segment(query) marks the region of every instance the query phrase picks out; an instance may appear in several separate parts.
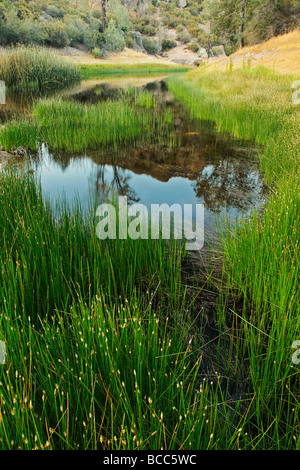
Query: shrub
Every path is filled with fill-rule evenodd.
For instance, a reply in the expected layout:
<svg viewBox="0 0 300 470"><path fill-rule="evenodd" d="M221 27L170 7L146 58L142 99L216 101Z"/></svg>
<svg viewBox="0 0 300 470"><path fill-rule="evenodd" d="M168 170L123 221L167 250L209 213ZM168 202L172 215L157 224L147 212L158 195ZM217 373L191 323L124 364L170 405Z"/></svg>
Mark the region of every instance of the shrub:
<svg viewBox="0 0 300 470"><path fill-rule="evenodd" d="M75 16L67 15L64 19L65 26L66 32L71 43L71 44L76 43L82 43L84 42L84 38L85 32L86 31L88 27L86 23L82 20L79 18Z"/></svg>
<svg viewBox="0 0 300 470"><path fill-rule="evenodd" d="M197 53L199 49L199 45L195 42L191 42L188 46L188 49L195 53Z"/></svg>
<svg viewBox="0 0 300 470"><path fill-rule="evenodd" d="M163 39L161 48L163 52L171 49L177 47L177 45L176 41L167 39Z"/></svg>
<svg viewBox="0 0 300 470"><path fill-rule="evenodd" d="M41 23L30 18L22 20L18 17L17 12L13 10L7 12L3 11L3 16L0 20L0 44L6 45L13 44L25 44L36 43L43 44L49 36Z"/></svg>
<svg viewBox="0 0 300 470"><path fill-rule="evenodd" d="M129 15L128 9L123 6L119 0L109 0L107 8L107 12L113 14L115 18L117 25L124 27L130 28L131 27L131 23Z"/></svg>
<svg viewBox="0 0 300 470"><path fill-rule="evenodd" d="M129 48L134 49L135 46L134 41L131 35L127 34L125 35L125 39L126 47Z"/></svg>
<svg viewBox="0 0 300 470"><path fill-rule="evenodd" d="M92 12L92 16L97 19L101 20L102 18L102 14L101 10L95 9L97 10L93 10Z"/></svg>
<svg viewBox="0 0 300 470"><path fill-rule="evenodd" d="M149 38L144 36L142 40L143 44L144 47L147 53L150 54L155 55L159 53L159 48L157 42Z"/></svg>
<svg viewBox="0 0 300 470"><path fill-rule="evenodd" d="M89 50L91 51L95 48L99 47L101 48L105 42L104 36L105 35L95 30L89 29L87 29L84 33L84 43Z"/></svg>
<svg viewBox="0 0 300 470"><path fill-rule="evenodd" d="M181 31L183 32L178 32L177 36L176 37L177 40L186 44L190 43L191 39L191 38L190 34L186 31Z"/></svg>
<svg viewBox="0 0 300 470"><path fill-rule="evenodd" d="M56 6L54 5L48 5L46 8L46 13L54 18L63 18L64 16L64 12Z"/></svg>
<svg viewBox="0 0 300 470"><path fill-rule="evenodd" d="M107 50L117 52L124 50L126 44L125 41L124 34L117 26L115 21L114 20L110 20L108 24L107 28L104 34L106 45Z"/></svg>
<svg viewBox="0 0 300 470"><path fill-rule="evenodd" d="M134 29L142 34L149 36L153 36L156 34L157 30L158 24L157 20L153 19L150 20L149 18L145 16L146 17L132 19L132 23L134 27Z"/></svg>
<svg viewBox="0 0 300 470"><path fill-rule="evenodd" d="M95 47L91 52L94 57L94 58L99 59L97 58L103 59L105 56L105 50L98 47Z"/></svg>
<svg viewBox="0 0 300 470"><path fill-rule="evenodd" d="M52 21L48 23L47 23L45 27L46 31L47 31L48 37L46 41L48 45L53 46L51 47L62 48L68 46L70 43L70 41L66 31L66 27L64 23L60 21Z"/></svg>
<svg viewBox="0 0 300 470"><path fill-rule="evenodd" d="M202 30L199 26L195 25L196 26L192 26L188 27L188 31L193 38L196 38L201 35L202 31Z"/></svg>

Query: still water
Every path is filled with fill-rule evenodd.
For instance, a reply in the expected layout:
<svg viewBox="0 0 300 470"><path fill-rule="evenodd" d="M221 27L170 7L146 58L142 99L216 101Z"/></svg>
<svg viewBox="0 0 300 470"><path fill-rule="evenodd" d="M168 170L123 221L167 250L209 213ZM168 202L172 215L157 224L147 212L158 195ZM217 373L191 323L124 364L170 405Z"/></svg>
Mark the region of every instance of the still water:
<svg viewBox="0 0 300 470"><path fill-rule="evenodd" d="M175 100L168 90L165 77L144 78L127 77L96 80L84 82L72 89L59 94L60 97L93 104L102 101L118 99L123 89L129 86L147 90L154 94L161 109L170 109L173 114L173 142L165 141L144 143L122 147L117 150L111 149L87 152L82 154L54 153L45 144L41 145L37 154L31 156L31 165L41 183L44 194L53 201L59 196L63 196L70 204L76 195L79 199L83 210L96 195L99 204L114 195L128 196L128 202L140 202L148 207L152 204L205 204L205 234L215 234L217 219L222 221L225 214L232 221L242 216L246 216L255 208L261 207L265 201L266 193L262 177L260 173L257 152L253 144L235 139L229 135L218 132L213 123L192 119L182 106ZM8 104L7 113L9 108L22 113L26 108L25 102L15 103L11 100Z"/></svg>

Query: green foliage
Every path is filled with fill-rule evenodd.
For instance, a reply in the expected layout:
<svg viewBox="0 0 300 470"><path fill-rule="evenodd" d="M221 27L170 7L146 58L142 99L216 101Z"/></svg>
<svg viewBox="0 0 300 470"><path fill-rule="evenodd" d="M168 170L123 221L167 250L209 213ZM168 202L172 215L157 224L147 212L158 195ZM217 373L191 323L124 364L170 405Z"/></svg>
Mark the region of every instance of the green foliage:
<svg viewBox="0 0 300 470"><path fill-rule="evenodd" d="M98 47L96 47L92 49L91 54L92 54L94 58L98 59L102 59L105 58L105 50Z"/></svg>
<svg viewBox="0 0 300 470"><path fill-rule="evenodd" d="M220 132L228 132L239 138L258 142L260 167L270 191L263 211L256 211L244 223L231 226L223 233L224 241L223 287L226 293L220 298L221 332L228 328L228 334L236 334L235 345L241 364L249 366L245 383L248 397L254 403L253 427L266 433L260 442L253 443L252 448L273 449L298 449L299 403L300 378L299 367L292 364L293 342L300 337L300 300L299 279L300 255L299 248L300 202L299 194L300 186L299 160L300 154L300 118L299 107L292 105L290 85L295 77L276 74L272 71L264 68L246 68L227 73L204 68L192 71L186 79L171 77L168 81L169 87L179 101L185 104L195 118L213 120ZM235 298L239 292L239 302L244 305L243 312L230 307L230 297L234 291ZM233 313L228 319L228 309ZM236 321L240 324L236 330Z"/></svg>
<svg viewBox="0 0 300 470"><path fill-rule="evenodd" d="M164 39L162 40L161 49L162 51L166 51L171 49L177 46L177 45L176 41L168 39Z"/></svg>
<svg viewBox="0 0 300 470"><path fill-rule="evenodd" d="M9 9L8 11L4 11L2 19L0 15L0 44L4 45L17 44L28 44L33 43L40 44L44 44L48 38L48 34L43 25L39 22L30 18L28 18L21 20L15 10Z"/></svg>
<svg viewBox="0 0 300 470"><path fill-rule="evenodd" d="M19 47L9 49L1 58L0 65L0 80L4 81L7 87L17 88L24 91L32 89L41 92L53 88L60 88L67 84L79 79L79 69L72 65L66 63L61 59L45 50L41 50L37 48Z"/></svg>
<svg viewBox="0 0 300 470"><path fill-rule="evenodd" d="M157 41L151 39L145 36L142 39L143 45L148 54L155 55L159 53L159 47L157 43Z"/></svg>
<svg viewBox="0 0 300 470"><path fill-rule="evenodd" d="M54 18L63 18L64 16L64 12L60 9L56 7L58 6L52 5L48 5L46 8L46 13Z"/></svg>
<svg viewBox="0 0 300 470"><path fill-rule="evenodd" d="M300 9L299 0L189 0L187 6L183 9L179 7L178 0L170 0L169 2L159 1L161 19L164 27L168 29L177 29L178 34L182 33L183 43L189 42L183 33L187 28L191 36L203 46L205 42L203 38L199 39L202 35L201 25L210 21L210 44L215 45L224 44L227 54L234 52L239 45L255 43L271 37L300 27ZM63 47L68 44L85 43L84 37L86 29L102 33L102 13L99 7L90 11L88 0L45 0L41 2L37 0L15 0L10 2L3 0L0 4L0 44L5 45L21 43L26 44L47 44L56 47ZM157 8L158 4L156 0L141 14L131 17L128 8L119 0L109 0L107 6L107 20L114 20L123 32L138 31L143 35L151 37L157 36L159 24L157 16ZM97 46L97 40L87 39L89 51ZM49 14L52 19L53 25L49 27Z"/></svg>
<svg viewBox="0 0 300 470"><path fill-rule="evenodd" d="M131 35L129 34L125 34L125 39L126 47L129 48L134 49L135 46L134 41Z"/></svg>
<svg viewBox="0 0 300 470"><path fill-rule="evenodd" d="M66 25L61 21L57 20L47 23L45 26L46 31L48 36L46 40L47 45L58 48L63 48L69 45L70 44L70 40L67 34L66 27Z"/></svg>
<svg viewBox="0 0 300 470"><path fill-rule="evenodd" d="M176 38L177 40L186 44L190 43L191 39L191 36L187 31L183 30L183 31L178 32Z"/></svg>
<svg viewBox="0 0 300 470"><path fill-rule="evenodd" d="M105 38L104 34L103 34L98 31L91 29L86 29L84 33L84 43L85 45L90 51L96 48L103 48L103 47L105 43Z"/></svg>
<svg viewBox="0 0 300 470"><path fill-rule="evenodd" d="M199 45L195 42L192 42L186 47L190 50L195 53L197 53L199 49Z"/></svg>
<svg viewBox="0 0 300 470"><path fill-rule="evenodd" d="M88 28L88 25L82 19L77 17L78 16L71 15L67 15L64 17L65 29L67 34L70 41L70 44L73 45L77 43L84 43L85 33Z"/></svg>
<svg viewBox="0 0 300 470"><path fill-rule="evenodd" d="M132 24L134 29L144 35L153 36L157 33L158 22L155 18L151 18L147 16L143 16L140 18L133 18L132 20Z"/></svg>
<svg viewBox="0 0 300 470"><path fill-rule="evenodd" d="M212 26L212 32L216 37L219 44L223 44L228 55L235 51L237 47L246 44L253 44L271 38L272 36L284 33L300 27L300 5L298 0L203 0L204 17L211 20Z"/></svg>
<svg viewBox="0 0 300 470"><path fill-rule="evenodd" d="M116 145L126 142L134 142L138 139L148 139L160 130L156 125L155 116L142 112L137 109L138 104L148 107L149 101L149 93L135 95L133 102L128 101L127 97L116 102L102 103L95 105L84 105L74 101L52 100L43 100L34 105L32 118L8 123L6 127L0 130L0 140L7 150L17 145L36 150L40 142L45 142L53 149L71 151L80 151L97 148L112 144Z"/></svg>
<svg viewBox="0 0 300 470"><path fill-rule="evenodd" d="M188 31L191 36L196 39L196 37L197 39L202 32L202 29L197 25L193 23L188 26Z"/></svg>
<svg viewBox="0 0 300 470"><path fill-rule="evenodd" d="M124 34L118 26L114 20L110 20L104 34L106 47L108 51L118 52L122 51L125 47L126 44Z"/></svg>
<svg viewBox="0 0 300 470"><path fill-rule="evenodd" d="M128 10L126 7L121 4L120 0L109 0L107 6L107 11L108 15L109 13L113 14L118 26L122 28L127 28L127 29L131 27L131 23Z"/></svg>

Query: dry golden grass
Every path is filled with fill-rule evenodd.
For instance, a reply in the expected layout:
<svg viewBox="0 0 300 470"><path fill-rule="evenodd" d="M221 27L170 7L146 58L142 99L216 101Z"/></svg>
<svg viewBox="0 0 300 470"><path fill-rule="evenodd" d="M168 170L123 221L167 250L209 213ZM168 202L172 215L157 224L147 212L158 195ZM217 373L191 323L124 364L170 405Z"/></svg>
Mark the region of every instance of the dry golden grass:
<svg viewBox="0 0 300 470"><path fill-rule="evenodd" d="M160 58L155 56L137 52L131 49L125 48L125 50L121 52L117 53L109 52L106 59L96 59L90 54L86 52L72 48L66 48L61 50L55 48L55 52L59 55L62 55L65 59L73 63L84 64L89 64L93 65L100 64L114 64L118 65L123 64L143 64L156 63L159 65L177 65L169 60Z"/></svg>
<svg viewBox="0 0 300 470"><path fill-rule="evenodd" d="M296 30L294 31L280 36L274 37L267 41L260 44L244 48L239 52L235 54L238 54L241 52L245 53L259 53L265 50L286 51L296 50L300 50L300 30Z"/></svg>
<svg viewBox="0 0 300 470"><path fill-rule="evenodd" d="M300 73L300 30L297 30L271 39L258 45L246 47L238 51L234 54L231 57L234 68L241 68L251 57L251 67L264 66L281 73L296 74ZM230 63L230 58L224 58L210 63L209 67L219 70L225 69Z"/></svg>

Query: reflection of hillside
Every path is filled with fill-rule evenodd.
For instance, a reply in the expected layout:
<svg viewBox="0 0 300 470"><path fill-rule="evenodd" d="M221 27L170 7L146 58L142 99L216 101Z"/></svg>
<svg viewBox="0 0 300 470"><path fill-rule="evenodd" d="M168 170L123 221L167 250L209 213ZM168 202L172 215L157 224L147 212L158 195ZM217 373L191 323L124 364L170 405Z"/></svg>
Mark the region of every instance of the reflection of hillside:
<svg viewBox="0 0 300 470"><path fill-rule="evenodd" d="M178 177L186 178L193 182L193 187L197 197L205 202L207 209L217 211L226 205L240 210L254 204L263 194L263 183L259 176L258 166L257 162L249 157L247 148L234 148L224 137L217 139L215 133L203 132L188 132L181 135L176 146L172 148L164 146L150 145L121 150L117 152L89 152L88 156L99 168L97 179L95 183L98 194L103 196L113 189L120 195L127 195L131 201L136 201L136 196L130 186L130 178L124 176L123 170L128 170L137 175L148 175L161 182L168 182L171 178ZM71 164L72 160L84 157L67 154L52 155L53 160L64 170ZM105 165L111 165L114 169L114 181L108 181L105 176Z"/></svg>

